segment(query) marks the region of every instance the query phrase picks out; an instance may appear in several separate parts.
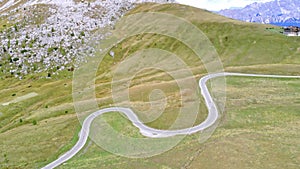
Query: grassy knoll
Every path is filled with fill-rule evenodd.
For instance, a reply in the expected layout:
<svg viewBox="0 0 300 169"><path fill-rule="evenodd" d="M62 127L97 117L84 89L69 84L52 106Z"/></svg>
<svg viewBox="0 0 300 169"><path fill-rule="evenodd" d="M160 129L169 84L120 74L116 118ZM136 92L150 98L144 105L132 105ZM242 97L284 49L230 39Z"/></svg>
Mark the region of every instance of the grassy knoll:
<svg viewBox="0 0 300 169"><path fill-rule="evenodd" d="M199 144L197 135L189 136L178 146L166 153L149 159L131 159L115 156L103 150L92 143L88 143L83 151L61 168L176 168L184 167L189 168L298 168L300 159L296 156L299 152L299 118L299 80L295 80L255 78L241 78L229 77L227 89L228 93L226 111L222 123L210 140L203 144ZM37 168L53 160L75 143L79 126L72 103L72 72L64 72L58 76L54 76L50 79L38 79L35 75L27 77L21 81L8 77L1 77L0 84L0 168ZM146 4L136 8L131 12L150 11L158 11L173 14L187 19L201 29L213 43L224 65L225 71L277 74L298 74L300 70L299 63L300 63L299 38L288 37L266 30L267 25L250 24L232 20L199 9L178 5L160 5ZM111 72L115 70L118 64L131 54L141 49L155 47L173 52L190 64L194 74L197 79L206 72L201 63L190 49L174 39L153 34L146 34L127 39L112 49L117 54L113 60L109 55L105 57L99 68L96 83L96 95L99 101L99 107L107 107L112 103L111 92ZM173 121L174 113L173 107L180 108L179 95L179 90L174 80L162 72L155 69L137 73L130 85L131 103L138 109L142 109L148 106L149 94L153 88L162 89L168 99L166 111L162 117L147 124L152 127L163 128L168 128ZM115 129L125 134L131 131L129 135L139 137L130 122L117 113L112 113L104 116ZM38 96L7 106L1 104L32 92L37 92ZM206 117L206 108L202 106L197 121L201 122ZM144 117L142 113L138 116Z"/></svg>
<svg viewBox="0 0 300 169"><path fill-rule="evenodd" d="M177 5L164 5L162 6L149 4L138 7L131 13L145 11L158 12L162 12L182 17L194 24L207 35L216 48L222 60L225 67L232 66L245 66L265 64L300 64L299 54L300 54L298 49L300 40L299 38L291 38L272 32L265 30L271 25L266 25L247 23L230 19L205 11L185 6Z"/></svg>

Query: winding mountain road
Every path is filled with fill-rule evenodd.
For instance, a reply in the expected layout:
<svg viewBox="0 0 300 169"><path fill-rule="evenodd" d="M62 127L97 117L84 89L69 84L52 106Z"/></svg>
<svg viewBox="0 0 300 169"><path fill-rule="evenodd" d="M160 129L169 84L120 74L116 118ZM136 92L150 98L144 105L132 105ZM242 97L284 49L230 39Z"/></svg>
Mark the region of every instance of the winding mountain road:
<svg viewBox="0 0 300 169"><path fill-rule="evenodd" d="M236 76L251 77L274 78L300 78L300 76L295 76L273 75L252 74L234 73L228 73L224 72L224 73L209 74L201 78L199 82L199 86L206 105L208 109L208 115L205 121L198 125L193 127L179 130L160 130L148 127L141 122L136 115L132 110L128 108L116 107L108 108L100 110L88 116L84 121L82 125L82 128L79 134L79 139L75 146L70 150L61 156L56 160L42 168L45 169L51 169L56 167L62 164L70 159L78 153L84 146L87 141L89 135L90 127L94 119L101 115L105 113L112 112L118 112L122 113L127 116L129 120L133 123L133 125L139 128L141 134L147 137L155 138L172 137L170 136L181 135L192 134L203 130L213 125L217 120L219 116L218 110L216 105L214 102L206 85L206 82L211 79L218 77L227 76Z"/></svg>

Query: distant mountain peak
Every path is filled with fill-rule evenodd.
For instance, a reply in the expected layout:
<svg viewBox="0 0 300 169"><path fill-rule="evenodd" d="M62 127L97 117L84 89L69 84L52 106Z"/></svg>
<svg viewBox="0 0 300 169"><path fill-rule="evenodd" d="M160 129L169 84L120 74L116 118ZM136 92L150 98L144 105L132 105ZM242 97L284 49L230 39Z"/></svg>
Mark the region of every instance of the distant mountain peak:
<svg viewBox="0 0 300 169"><path fill-rule="evenodd" d="M265 23L289 23L291 22L300 23L300 1L298 0L275 0L273 1L264 3L256 2L246 6L245 8L239 9L228 9L219 11L218 13L224 16L231 18L248 22Z"/></svg>

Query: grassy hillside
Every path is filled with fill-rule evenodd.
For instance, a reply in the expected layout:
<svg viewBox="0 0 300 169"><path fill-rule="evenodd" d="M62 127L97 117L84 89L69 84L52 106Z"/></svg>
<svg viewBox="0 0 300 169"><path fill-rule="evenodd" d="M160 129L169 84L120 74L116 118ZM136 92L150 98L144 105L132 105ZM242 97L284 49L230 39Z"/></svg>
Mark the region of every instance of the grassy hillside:
<svg viewBox="0 0 300 169"><path fill-rule="evenodd" d="M283 64L294 64L291 66L297 66L300 62L300 44L299 46L300 39L296 37L287 37L275 32L269 31L265 28L274 27L269 25L256 24L252 23L247 23L230 19L210 12L186 6L171 4L173 5L153 5L149 4L147 5L140 6L133 10L131 13L148 11L157 12L161 12L175 15L186 19L195 25L207 35L216 48L223 62L225 68L232 66L245 66L267 64L280 64L284 66Z"/></svg>
<svg viewBox="0 0 300 169"><path fill-rule="evenodd" d="M299 111L300 86L299 80L294 80L250 78L228 78L226 112L221 125L210 140L201 145L198 141L198 135L189 136L177 147L170 151L156 157L145 159L129 159L116 156L109 153L89 142L84 150L61 168L151 168L201 168L297 168L300 164L300 160L296 155L300 153L299 144L299 127L300 120ZM40 167L58 157L61 153L66 151L75 143L80 125L76 118L72 102L72 72L65 71L48 79L37 78L42 74L28 76L22 81L12 78L1 77L0 84L0 168L35 168ZM300 73L300 38L287 37L265 29L270 26L239 22L199 9L175 4L167 5L144 4L131 11L131 13L150 11L155 11L173 14L186 19L202 30L208 37L216 48L223 63L226 71L293 75ZM194 53L181 43L168 37L151 34L145 34L127 39L112 49L117 55L114 59L107 55L99 67L96 83L96 95L99 101L99 107L108 107L112 102L110 84L112 77L111 72L115 71L118 64L131 54L141 49L155 47L175 53L192 66L193 73L197 79L206 73L200 60L189 58L196 58ZM158 128L168 128L173 121L180 103L178 94L179 90L174 80L164 73L156 70L148 70L143 72L139 72L131 82L130 91L131 102L138 110L140 103L147 108L148 94L154 87L164 90L168 99L167 108L162 117L146 125ZM117 114L112 114L105 117L116 130L126 133L133 129L132 124ZM23 95L34 92L39 96L5 106L1 105ZM206 116L206 109L202 105L196 123L200 123ZM165 83L157 83L163 79Z"/></svg>

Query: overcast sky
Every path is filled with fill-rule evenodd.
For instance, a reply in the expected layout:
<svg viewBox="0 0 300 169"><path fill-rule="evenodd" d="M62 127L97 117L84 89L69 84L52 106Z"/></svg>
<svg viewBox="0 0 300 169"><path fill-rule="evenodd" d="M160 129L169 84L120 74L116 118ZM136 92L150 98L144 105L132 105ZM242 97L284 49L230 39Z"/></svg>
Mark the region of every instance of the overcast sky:
<svg viewBox="0 0 300 169"><path fill-rule="evenodd" d="M193 6L200 8L206 9L208 10L217 11L222 9L226 9L232 7L244 7L249 4L256 2L268 2L273 0L175 0L178 2L182 4Z"/></svg>

